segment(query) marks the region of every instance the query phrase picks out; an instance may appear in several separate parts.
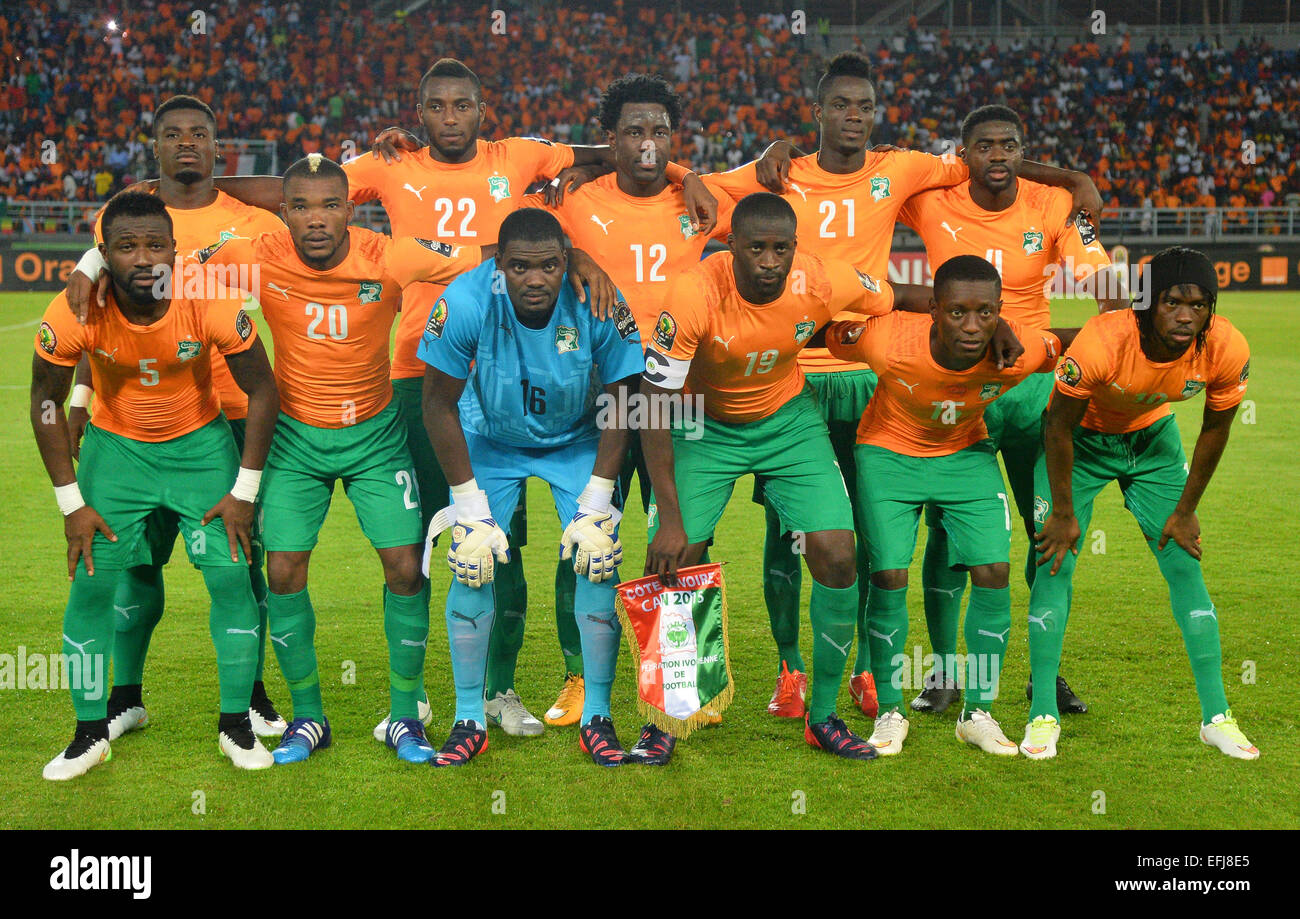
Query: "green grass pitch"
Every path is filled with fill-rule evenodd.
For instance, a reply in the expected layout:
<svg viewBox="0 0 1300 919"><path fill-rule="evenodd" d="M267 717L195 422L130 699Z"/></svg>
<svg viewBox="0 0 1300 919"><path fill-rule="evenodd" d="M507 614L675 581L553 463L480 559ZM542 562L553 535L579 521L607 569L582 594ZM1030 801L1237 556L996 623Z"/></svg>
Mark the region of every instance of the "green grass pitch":
<svg viewBox="0 0 1300 919"><path fill-rule="evenodd" d="M762 516L743 480L718 532L714 558L727 562L733 670L738 692L723 724L682 742L670 767L599 770L578 750L576 728L549 728L540 739L510 738L494 730L488 752L466 769L438 770L404 765L370 735L387 708L379 567L340 488L314 557L310 584L319 619L317 641L325 702L335 732L335 745L301 766L241 774L217 754L216 681L202 582L179 550L167 571L167 613L155 633L144 683L152 725L115 743L113 761L66 785L45 782L40 767L69 741L74 717L65 690L0 689L0 826L29 828L830 827L1104 828L1297 826L1300 801L1295 769L1298 744L1294 542L1286 516L1300 506L1300 479L1293 472L1300 431L1285 389L1300 377L1299 325L1293 293L1238 293L1221 296L1220 310L1243 330L1254 351L1251 389L1221 467L1201 507L1207 583L1221 615L1225 682L1236 716L1263 754L1254 764L1230 760L1200 743L1193 680L1158 571L1114 486L1099 499L1078 573L1063 671L1092 708L1089 715L1066 717L1055 761L997 760L953 739L955 708L942 716L915 715L904 755L863 765L839 761L804 745L801 725L766 715L776 666L760 581ZM66 591L63 532L27 419L32 334L49 294L0 295L0 469L1 654L57 653ZM559 530L546 488L535 480L529 487L531 544L523 551L532 595L517 690L539 716L560 689L562 665L554 635L552 581ZM1027 713L1026 588L1015 574L1026 543L1018 527L1013 540L1013 629L997 713L1009 737L1019 741ZM441 618L445 573L436 577L427 683L436 716L430 739L440 744L451 719L451 675ZM635 685L625 645L614 695L614 717L626 744L636 736ZM623 525L627 576L635 576L644 557L644 518L636 507ZM910 645L928 645L921 611L918 546L912 577ZM1199 399L1178 411L1189 456L1204 402ZM287 714L288 694L271 655L266 679L272 697ZM1061 303L1054 318L1063 326L1084 320L1092 308L1084 303ZM870 726L851 706L844 686L840 710L852 728L866 735ZM1105 554L1090 553L1098 529L1105 534ZM355 684L343 684L346 661L355 666Z"/></svg>

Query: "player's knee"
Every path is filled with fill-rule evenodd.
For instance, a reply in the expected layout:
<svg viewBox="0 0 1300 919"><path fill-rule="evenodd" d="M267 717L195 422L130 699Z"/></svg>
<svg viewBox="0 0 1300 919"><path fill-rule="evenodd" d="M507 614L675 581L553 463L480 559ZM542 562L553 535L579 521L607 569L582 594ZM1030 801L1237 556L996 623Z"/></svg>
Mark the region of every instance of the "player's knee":
<svg viewBox="0 0 1300 919"><path fill-rule="evenodd" d="M873 572L871 576L871 582L873 586L886 590L897 590L906 588L908 584L908 569L891 569Z"/></svg>
<svg viewBox="0 0 1300 919"><path fill-rule="evenodd" d="M419 592L423 584L420 553L413 548L411 552L393 553L387 554L384 559L385 582L390 592L404 596L410 596Z"/></svg>
<svg viewBox="0 0 1300 919"><path fill-rule="evenodd" d="M283 552L268 552L267 557L267 582L270 592L278 594L286 594L295 593L306 588L309 553Z"/></svg>
<svg viewBox="0 0 1300 919"><path fill-rule="evenodd" d="M1009 562L972 566L969 571L972 585L976 587L991 589L999 589L1006 588L1009 583Z"/></svg>

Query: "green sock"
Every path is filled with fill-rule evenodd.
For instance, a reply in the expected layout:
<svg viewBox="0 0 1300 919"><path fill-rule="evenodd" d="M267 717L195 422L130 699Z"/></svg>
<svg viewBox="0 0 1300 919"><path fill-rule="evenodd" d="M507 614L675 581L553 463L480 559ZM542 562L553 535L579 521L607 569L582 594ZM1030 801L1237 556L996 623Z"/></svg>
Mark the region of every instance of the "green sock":
<svg viewBox="0 0 1300 919"><path fill-rule="evenodd" d="M557 564L555 580L555 611L557 634L565 668L565 675L572 674L580 676L584 674L581 646L581 635L575 614L576 576L571 560L560 560Z"/></svg>
<svg viewBox="0 0 1300 919"><path fill-rule="evenodd" d="M78 721L92 721L107 718L108 670L114 636L114 617L118 615L113 608L121 571L101 568L94 578L86 573L84 560L77 566L63 620L63 651L71 698Z"/></svg>
<svg viewBox="0 0 1300 919"><path fill-rule="evenodd" d="M262 642L257 606L246 569L227 567L206 567L201 570L210 598L209 626L216 653L220 698L220 711L224 714L247 713L256 676L258 649Z"/></svg>
<svg viewBox="0 0 1300 919"><path fill-rule="evenodd" d="M152 634L164 611L165 594L161 567L148 565L134 567L122 571L112 603L114 611L113 662L113 682L118 685L142 685L144 665Z"/></svg>
<svg viewBox="0 0 1300 919"><path fill-rule="evenodd" d="M524 577L521 547L511 547L511 559L506 565L496 565L492 588L495 592L496 611L489 640L485 690L485 698L490 699L514 687L518 655L523 645L527 605L527 587Z"/></svg>
<svg viewBox="0 0 1300 919"><path fill-rule="evenodd" d="M814 723L825 721L835 710L856 623L857 584L838 589L825 586L813 580L810 607L810 622L815 635L813 649L813 676L809 709L809 722Z"/></svg>
<svg viewBox="0 0 1300 919"><path fill-rule="evenodd" d="M885 589L873 584L870 589L868 600L869 637L873 677L876 685L880 713L899 710L902 703L902 683L895 677L907 663L906 644L908 632L908 622L906 601L907 587L894 590Z"/></svg>
<svg viewBox="0 0 1300 919"><path fill-rule="evenodd" d="M763 559L763 590L773 638L776 643L779 656L777 667L779 673L783 661L793 671L806 671L799 647L801 572L801 557L795 553L793 541L783 537L778 514L768 504L765 508L766 524Z"/></svg>
<svg viewBox="0 0 1300 919"><path fill-rule="evenodd" d="M1033 541L1031 538L1026 551L1026 557L1024 574L1026 585L1032 590L1033 585L1038 568L1037 563L1037 552Z"/></svg>
<svg viewBox="0 0 1300 919"><path fill-rule="evenodd" d="M426 580L418 594L406 596L396 594L384 588L384 622L389 654L390 704L390 720L395 721L404 718L416 718L418 714L418 699L423 687L423 677L429 630L429 608L430 586Z"/></svg>
<svg viewBox="0 0 1300 919"><path fill-rule="evenodd" d="M268 593L267 602L271 640L283 675L289 688L294 718L306 718L323 723L324 715L314 641L316 622L308 591L304 589L295 593L287 594Z"/></svg>
<svg viewBox="0 0 1300 919"><path fill-rule="evenodd" d="M991 714L992 702L997 699L999 677L1011 627L1009 586L997 589L972 586L966 611L965 628L967 663L963 692L964 707L962 718L966 718L976 708Z"/></svg>
<svg viewBox="0 0 1300 919"><path fill-rule="evenodd" d="M249 566L248 570L253 596L258 609L260 627L259 632L260 639L258 648L256 672L256 681L261 682L263 678L266 650L268 620L267 603L268 587L261 562L261 551L255 548L254 552L259 561Z"/></svg>
<svg viewBox="0 0 1300 919"><path fill-rule="evenodd" d="M1171 540L1162 551L1155 553L1161 571L1169 585L1171 608L1182 635L1192 669L1202 713L1202 723L1209 723L1213 717L1228 710L1222 675L1221 644L1216 610L1206 588L1199 562ZM1150 546L1155 552L1155 542Z"/></svg>
<svg viewBox="0 0 1300 919"><path fill-rule="evenodd" d="M1029 715L1030 720L1040 715L1048 715L1059 720L1060 714L1057 706L1055 686L1059 670L1065 631L1068 622L1072 589L1072 577L1078 557L1067 551L1056 575L1050 575L1050 566L1044 566L1036 575L1030 594L1027 630L1032 681L1034 688Z"/></svg>
<svg viewBox="0 0 1300 919"><path fill-rule="evenodd" d="M933 653L937 661L944 662L952 661L956 651L958 627L961 620L961 603L966 584L967 576L965 571L952 569L949 565L948 535L940 526L930 526L928 532L922 568L923 599L927 628ZM936 668L943 668L946 677L955 678L957 674L947 673L945 664L936 664Z"/></svg>
<svg viewBox="0 0 1300 919"><path fill-rule="evenodd" d="M870 564L864 536L859 533L857 541L858 604L857 609L857 625L858 647L853 672L855 674L871 671L871 659L867 607L870 590Z"/></svg>

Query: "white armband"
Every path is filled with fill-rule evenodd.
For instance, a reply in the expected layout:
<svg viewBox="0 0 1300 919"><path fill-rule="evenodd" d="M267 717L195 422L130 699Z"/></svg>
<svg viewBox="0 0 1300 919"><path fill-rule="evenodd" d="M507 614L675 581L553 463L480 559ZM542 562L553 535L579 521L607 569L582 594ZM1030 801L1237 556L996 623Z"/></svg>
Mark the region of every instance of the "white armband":
<svg viewBox="0 0 1300 919"><path fill-rule="evenodd" d="M490 507L485 492L479 488L476 479L472 478L466 482L450 488L451 496L458 520L473 520L486 519L491 517Z"/></svg>
<svg viewBox="0 0 1300 919"><path fill-rule="evenodd" d="M92 281L97 280L102 272L106 272L108 267L106 261L96 246L86 251L76 265L74 270L83 274Z"/></svg>
<svg viewBox="0 0 1300 919"><path fill-rule="evenodd" d="M69 404L69 408L87 408L89 405L94 392L93 388L85 384L78 384L74 386Z"/></svg>
<svg viewBox="0 0 1300 919"><path fill-rule="evenodd" d="M235 482L230 490L230 494L238 500L252 503L256 501L260 487L260 483L263 471L240 466Z"/></svg>
<svg viewBox="0 0 1300 919"><path fill-rule="evenodd" d="M55 497L61 512L65 517L84 507L86 503L81 493L77 481L66 485L54 487Z"/></svg>
<svg viewBox="0 0 1300 919"><path fill-rule="evenodd" d="M673 358L663 354L651 347L645 347L645 369L643 375L645 380L666 390L683 389L692 361Z"/></svg>
<svg viewBox="0 0 1300 919"><path fill-rule="evenodd" d="M601 513L608 513L611 504L615 482L611 479L603 478L593 475L579 497L578 502L579 511Z"/></svg>

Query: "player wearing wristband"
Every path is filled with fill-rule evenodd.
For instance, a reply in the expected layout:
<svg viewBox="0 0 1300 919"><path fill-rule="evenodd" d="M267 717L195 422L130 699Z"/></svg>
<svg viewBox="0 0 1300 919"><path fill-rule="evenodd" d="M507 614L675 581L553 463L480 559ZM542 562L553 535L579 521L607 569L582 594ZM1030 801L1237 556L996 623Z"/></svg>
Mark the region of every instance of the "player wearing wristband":
<svg viewBox="0 0 1300 919"><path fill-rule="evenodd" d="M579 745L600 766L618 766L626 759L610 716L610 697L621 630L615 611L614 585L622 553L617 534L621 500L614 499L615 481L627 450L628 432L618 421L602 430L596 424L597 386L616 405L627 405L628 390L643 363L639 337L630 316L598 320L575 298L566 281L565 238L557 220L541 209L524 208L508 216L500 226L498 257L451 283L429 313L418 354L427 363L423 399L426 429L450 484L451 506L435 514L426 548L426 573L432 564L432 540L443 528L453 529L446 559L455 576L449 588L445 612L457 698L452 733L433 761L434 766L462 766L488 746L483 685L490 633L498 609L493 584L496 566L509 558L508 532L498 524L513 509L525 479L534 475L549 483L562 525L561 556L577 573L575 600L586 682Z"/></svg>
<svg viewBox="0 0 1300 919"><path fill-rule="evenodd" d="M1051 331L1036 332L1009 321L1026 348L1024 356L1003 369L987 353L1001 307L1001 281L993 265L977 256L962 255L943 263L936 272L930 317L897 311L862 323L836 323L827 333L829 351L840 359L866 361L881 377L857 431L858 526L867 536L872 582L868 602L868 632L880 709L870 741L883 756L900 753L910 725L902 713L900 668L906 667L908 569L915 546L921 508L933 505L943 514L951 539L948 565L970 572L973 587L966 618L967 663L965 708L956 728L958 738L996 755L1015 755L1017 749L991 716L1011 624L1009 584L1010 506L983 418L988 407L1032 373L1048 373L1055 365L1061 342Z"/></svg>
<svg viewBox="0 0 1300 919"><path fill-rule="evenodd" d="M236 300L221 296L208 300L157 296L155 267L174 263L175 249L170 216L162 200L145 194L125 193L113 199L103 211L104 254L111 282L105 306L78 325L61 294L49 305L36 339L31 410L37 443L65 517L71 590L63 621L64 651L79 678L71 682L78 723L72 744L44 768L46 779L71 779L110 758L106 675L116 617L115 600L123 572L151 560L146 518L159 507L177 516L184 530L191 561L202 573L211 599L210 624L217 655L220 692L219 747L240 769L270 767L272 755L256 741L248 715L260 641L257 605L247 575L254 504L279 405L274 378L251 319ZM66 421L60 410L82 352L88 353L100 402L82 448L80 470L74 475ZM230 371L249 401L247 434L241 458L224 420L212 379L212 354L224 354Z"/></svg>
<svg viewBox="0 0 1300 919"><path fill-rule="evenodd" d="M1087 529L1096 495L1112 480L1117 480L1169 587L1171 610L1182 634L1201 706L1201 741L1236 759L1257 759L1259 752L1237 725L1226 700L1223 682L1218 610L1208 594L1202 575L1200 529L1195 511L1223 453L1249 377L1249 349L1243 335L1215 310L1219 282L1211 261L1199 251L1178 247L1160 251L1147 265L1152 302L1094 317L1085 324L1056 371L1056 383L1044 426L1045 451L1035 469L1034 500L1039 570L1031 588L1028 623L1030 662L1035 685L1050 686L1055 679L1072 598L1072 578L1082 535ZM1058 711L1052 693L1035 694L1021 751L1033 760L1055 757L1060 729ZM1169 403L1189 400L1204 391L1205 410L1190 469Z"/></svg>

